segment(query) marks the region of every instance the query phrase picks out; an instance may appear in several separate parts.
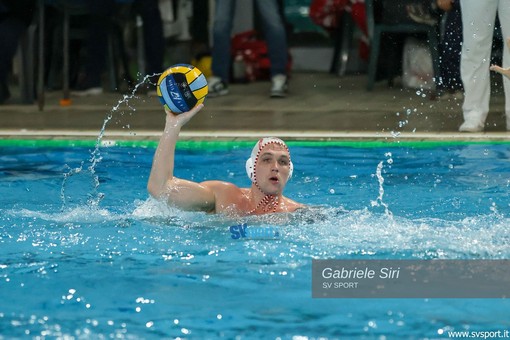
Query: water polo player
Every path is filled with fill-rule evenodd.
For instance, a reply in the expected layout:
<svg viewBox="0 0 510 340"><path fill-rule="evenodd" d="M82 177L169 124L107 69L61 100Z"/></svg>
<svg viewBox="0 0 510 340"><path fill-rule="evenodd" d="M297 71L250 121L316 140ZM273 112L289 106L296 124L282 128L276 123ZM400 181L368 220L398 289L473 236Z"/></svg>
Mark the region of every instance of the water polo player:
<svg viewBox="0 0 510 340"><path fill-rule="evenodd" d="M240 188L231 183L222 181L207 181L199 183L174 177L174 158L176 145L181 128L196 114L202 109L203 105L201 104L189 111L179 115L175 115L170 111L166 109L166 121L164 130L156 150L148 183L148 191L154 197L165 201L170 205L185 210L194 210L212 213L231 213L243 215L260 214L283 212L292 212L299 208L303 207L303 205L283 196L283 189L292 175L293 167L289 151L285 143L277 138L264 138L258 141L246 163L246 171L252 182L251 188Z"/></svg>

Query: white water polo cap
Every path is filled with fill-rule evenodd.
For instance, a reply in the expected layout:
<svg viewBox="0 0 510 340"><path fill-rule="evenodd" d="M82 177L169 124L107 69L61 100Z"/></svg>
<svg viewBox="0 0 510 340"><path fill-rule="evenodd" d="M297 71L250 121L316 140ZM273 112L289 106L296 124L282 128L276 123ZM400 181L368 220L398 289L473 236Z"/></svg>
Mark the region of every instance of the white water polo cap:
<svg viewBox="0 0 510 340"><path fill-rule="evenodd" d="M265 146L271 144L277 144L282 146L286 149L289 154L289 172L288 179L292 178L293 168L293 164L290 158L290 152L285 142L279 138L273 137L267 137L259 140L253 148L251 153L251 157L247 159L246 164L246 171L248 176L254 184L256 183L255 172L255 167L257 163L260 153Z"/></svg>

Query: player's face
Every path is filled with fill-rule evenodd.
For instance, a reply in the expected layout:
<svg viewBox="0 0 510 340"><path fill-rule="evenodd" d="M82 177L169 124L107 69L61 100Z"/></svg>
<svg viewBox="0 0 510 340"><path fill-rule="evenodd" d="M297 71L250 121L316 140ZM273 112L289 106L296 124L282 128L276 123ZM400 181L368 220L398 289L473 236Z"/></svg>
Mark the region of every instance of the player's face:
<svg viewBox="0 0 510 340"><path fill-rule="evenodd" d="M256 166L256 178L258 186L264 193L274 195L282 193L288 179L290 170L290 156L286 148L281 145L272 143L267 145L261 150Z"/></svg>

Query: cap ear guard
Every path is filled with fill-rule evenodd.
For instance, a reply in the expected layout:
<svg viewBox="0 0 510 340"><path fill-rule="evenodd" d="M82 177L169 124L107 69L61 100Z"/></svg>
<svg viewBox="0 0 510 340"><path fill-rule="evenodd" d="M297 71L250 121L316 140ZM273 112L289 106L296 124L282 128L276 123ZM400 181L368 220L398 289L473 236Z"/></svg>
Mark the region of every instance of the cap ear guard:
<svg viewBox="0 0 510 340"><path fill-rule="evenodd" d="M252 182L256 182L254 180L254 166L252 158L251 157L246 160L245 168L248 176Z"/></svg>

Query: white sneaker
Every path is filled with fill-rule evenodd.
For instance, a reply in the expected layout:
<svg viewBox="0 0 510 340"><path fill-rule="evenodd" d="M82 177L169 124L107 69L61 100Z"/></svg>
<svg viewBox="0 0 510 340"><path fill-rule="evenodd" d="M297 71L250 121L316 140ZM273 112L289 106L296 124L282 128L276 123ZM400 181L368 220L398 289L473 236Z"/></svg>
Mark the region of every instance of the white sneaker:
<svg viewBox="0 0 510 340"><path fill-rule="evenodd" d="M459 101L464 100L464 92L462 91L456 91L451 95L452 97L452 99Z"/></svg>
<svg viewBox="0 0 510 340"><path fill-rule="evenodd" d="M90 87L90 88L78 90L71 91L71 95L74 95L79 97L94 96L99 95L103 93L103 91L102 87Z"/></svg>
<svg viewBox="0 0 510 340"><path fill-rule="evenodd" d="M453 92L444 92L437 97L438 100L444 100L451 101L449 100L461 101L464 99L464 95L462 91L455 91Z"/></svg>
<svg viewBox="0 0 510 340"><path fill-rule="evenodd" d="M212 76L208 80L208 96L211 97L216 97L226 95L229 93L228 85L224 82L221 78Z"/></svg>
<svg viewBox="0 0 510 340"><path fill-rule="evenodd" d="M459 127L459 131L462 132L483 132L484 130L484 126L483 124L466 121Z"/></svg>
<svg viewBox="0 0 510 340"><path fill-rule="evenodd" d="M288 89L287 76L282 74L279 74L272 77L272 85L270 95L271 98L282 98L286 97L286 94Z"/></svg>

